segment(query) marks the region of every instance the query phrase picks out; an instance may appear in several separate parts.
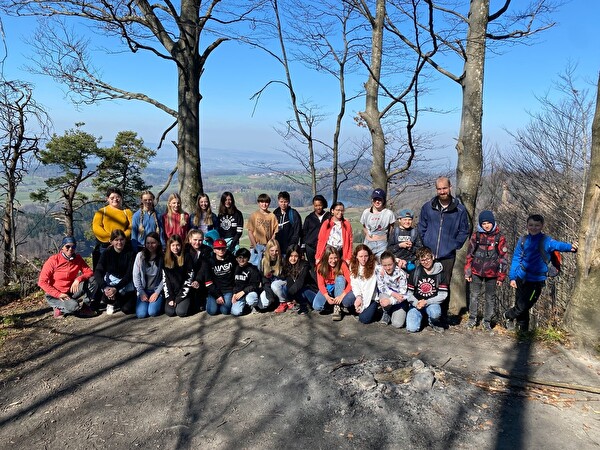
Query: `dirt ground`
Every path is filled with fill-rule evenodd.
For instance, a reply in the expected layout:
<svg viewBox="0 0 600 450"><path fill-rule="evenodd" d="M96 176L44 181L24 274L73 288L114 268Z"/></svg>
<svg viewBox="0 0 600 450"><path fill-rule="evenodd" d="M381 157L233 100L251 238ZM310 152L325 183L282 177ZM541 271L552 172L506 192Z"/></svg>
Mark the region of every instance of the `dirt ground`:
<svg viewBox="0 0 600 450"><path fill-rule="evenodd" d="M40 300L21 315L24 326L8 337L0 351L0 448L39 449L144 448L175 449L344 449L357 448L390 449L591 449L600 447L600 394L524 383L519 377L600 388L600 363L557 346L520 342L502 329L491 335L454 326L441 335L427 329L416 335L377 324L364 326L351 317L335 323L330 316L264 313L237 318L199 314L184 319L163 317L142 320L118 314L87 319L71 317L56 321ZM502 377L489 367L506 370L510 377Z"/></svg>

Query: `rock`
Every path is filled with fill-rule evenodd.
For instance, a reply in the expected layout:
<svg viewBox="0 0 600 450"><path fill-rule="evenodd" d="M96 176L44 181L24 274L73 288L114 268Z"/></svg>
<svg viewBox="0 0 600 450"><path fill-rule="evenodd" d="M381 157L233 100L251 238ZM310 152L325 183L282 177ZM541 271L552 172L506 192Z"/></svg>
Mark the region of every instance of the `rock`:
<svg viewBox="0 0 600 450"><path fill-rule="evenodd" d="M357 379L357 382L360 388L364 390L369 390L374 389L377 385L377 383L371 374L366 374Z"/></svg>
<svg viewBox="0 0 600 450"><path fill-rule="evenodd" d="M391 382L397 384L401 384L409 382L410 380L413 369L410 367L395 369L391 372L384 372L375 374L375 380L378 382Z"/></svg>
<svg viewBox="0 0 600 450"><path fill-rule="evenodd" d="M420 359L414 359L412 363L412 367L416 370L424 369L425 365Z"/></svg>
<svg viewBox="0 0 600 450"><path fill-rule="evenodd" d="M432 387L435 379L432 371L426 370L427 371L422 371L415 374L412 381L412 385L416 390L424 392L429 391Z"/></svg>

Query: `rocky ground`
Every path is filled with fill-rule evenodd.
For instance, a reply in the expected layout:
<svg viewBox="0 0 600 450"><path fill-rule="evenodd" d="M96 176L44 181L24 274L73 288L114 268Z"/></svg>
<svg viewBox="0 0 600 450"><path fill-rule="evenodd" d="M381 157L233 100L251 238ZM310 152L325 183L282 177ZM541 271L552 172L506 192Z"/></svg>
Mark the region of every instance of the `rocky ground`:
<svg viewBox="0 0 600 450"><path fill-rule="evenodd" d="M366 326L349 317L335 324L329 316L265 313L238 318L198 314L184 319L163 317L141 320L119 314L88 319L55 319L41 301L22 312L23 326L6 339L0 351L0 448L55 449L107 448L274 449L287 448L466 449L588 449L600 447L600 394L524 382L523 378L600 388L600 362L559 347L521 341L500 329L491 335L454 326L441 335L427 329L417 335L376 324Z"/></svg>

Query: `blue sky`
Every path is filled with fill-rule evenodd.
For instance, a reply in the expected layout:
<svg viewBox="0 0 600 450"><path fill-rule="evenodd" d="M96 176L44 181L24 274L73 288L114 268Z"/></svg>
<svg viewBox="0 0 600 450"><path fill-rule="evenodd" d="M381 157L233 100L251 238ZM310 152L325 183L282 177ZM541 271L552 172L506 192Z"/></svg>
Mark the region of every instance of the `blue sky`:
<svg viewBox="0 0 600 450"><path fill-rule="evenodd" d="M600 42L594 30L600 17L600 1L573 0L563 6L554 18L558 25L542 34L529 44L505 48L502 55L490 54L486 64L484 102L484 139L487 144L509 145L510 139L504 129L514 130L527 124L527 111L537 110L536 95L541 96L550 90L552 82L570 63L578 65L576 73L581 87L592 89L600 69ZM282 86L268 89L256 109L249 97L270 79L283 77L280 68L259 51L251 51L234 43L225 43L210 56L201 84L203 97L201 141L204 148L247 150L275 150L283 148L281 138L272 128L290 116L289 101ZM50 79L26 72L22 69L33 53L23 41L36 24L30 19L2 17L8 53L4 68L5 77L33 82L37 100L46 107L54 121L55 133L61 134L78 122L86 122L85 130L108 141L112 140L118 131L126 129L134 130L149 143L157 142L162 132L173 120L150 105L132 102L110 102L76 108L65 98L65 88ZM153 95L173 107L176 103L175 68L153 57L127 54L98 56L98 62L107 78L120 87L137 91L151 90ZM454 140L458 133L460 116L460 86L440 75L431 86L432 92L427 100L431 106L450 110L450 114L438 115L430 114L421 116L419 126L420 133L436 135L435 139L449 165L454 159ZM323 105L323 112L335 112L335 84L321 75L296 67L297 83L301 97ZM349 105L344 125L344 138L360 138L365 131L354 126L353 116L364 107L364 100L358 100ZM365 80L355 77L356 89Z"/></svg>

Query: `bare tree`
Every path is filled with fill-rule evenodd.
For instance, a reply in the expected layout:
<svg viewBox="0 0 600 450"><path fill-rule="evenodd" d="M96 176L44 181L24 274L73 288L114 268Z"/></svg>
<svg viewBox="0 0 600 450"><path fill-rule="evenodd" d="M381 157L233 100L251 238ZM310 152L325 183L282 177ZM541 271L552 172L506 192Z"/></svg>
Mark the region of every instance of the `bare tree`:
<svg viewBox="0 0 600 450"><path fill-rule="evenodd" d="M273 84L281 84L285 86L289 95L294 119L286 121L285 131L279 133L286 139L294 141L305 147L304 151L294 148L291 152L285 151L295 159L300 160L310 175L310 185L313 196L317 193L319 178L324 175L331 178L332 199L335 203L341 185L348 180L348 169L352 165L344 164L340 161L342 122L345 116L347 103L356 97L347 95L346 76L356 65L357 48L362 45L364 37L360 32L361 24L357 22L357 15L354 7L344 2L332 1L313 3L294 1L283 3L288 11L280 9L281 2L277 0L270 0L273 16L273 20L265 20L265 26L276 40L278 49L273 51L264 42L251 44L265 51L276 59L284 68L285 80L271 80L252 97L257 101L267 87ZM331 133L331 140L317 137L315 129L326 117L312 102L299 100L292 73L292 63L289 53L290 45L297 61L314 70L328 74L336 80L338 87L339 100L336 106L335 124ZM318 164L327 159L331 160L330 171L319 170ZM288 20L283 17L287 12Z"/></svg>
<svg viewBox="0 0 600 450"><path fill-rule="evenodd" d="M359 125L365 126L370 133L372 161L370 171L372 186L389 190L390 183L397 185L398 180L410 169L417 152L413 136L419 113L418 95L423 91L420 84L421 73L426 64L425 56L432 57L437 50L434 46L429 50L422 49L417 27L413 27L418 48L422 51L415 56L401 50L396 42L398 36L405 36L399 30L403 17L388 11L389 0L377 0L373 3L365 0L345 0L354 5L366 19L371 32L370 57L368 62L362 53L359 57L368 71L368 78L365 84L365 110L359 113ZM396 130L401 123L404 128L403 139L405 143L397 146L389 145L395 138L396 132L387 130Z"/></svg>
<svg viewBox="0 0 600 450"><path fill-rule="evenodd" d="M420 36L431 36L431 46L438 49L437 54L445 59L454 54L462 63L462 72L454 73L436 57L424 53L422 43L397 30L396 34L404 43L418 54L434 69L458 84L462 91L462 107L460 127L456 148L458 157L457 164L455 190L466 207L469 217L473 217L481 177L483 148L482 132L484 72L487 46L489 42L512 41L530 36L547 29L554 25L545 19L553 9L552 0L533 0L524 11L509 12L512 0L505 0L497 11L490 13L490 0L470 0L466 16L461 10L462 3L454 9L441 2L412 0L408 3L401 0L388 0L413 21L416 30L425 30ZM456 254L455 274L452 278L450 312L457 313L466 306L465 283L460 273L464 265L466 246ZM420 13L421 8L429 13Z"/></svg>
<svg viewBox="0 0 600 450"><path fill-rule="evenodd" d="M575 288L565 316L565 325L577 343L593 350L597 354L600 349L600 316L598 312L600 304L600 251L600 77L598 79L595 113L592 126L591 156L581 218L579 236L579 251L577 257L577 269L575 281Z"/></svg>
<svg viewBox="0 0 600 450"><path fill-rule="evenodd" d="M50 120L45 111L33 98L33 87L27 83L19 81L9 81L2 78L0 82L0 143L1 147L0 158L0 196L4 201L4 209L2 218L4 285L15 280L17 256L17 244L16 233L18 226L17 215L18 211L17 190L24 177L28 172L39 149L40 140L49 132Z"/></svg>
<svg viewBox="0 0 600 450"><path fill-rule="evenodd" d="M162 134L161 143L172 128L177 126L177 162L179 190L187 210L193 206L197 193L203 191L199 150L200 136L200 104L201 98L199 82L209 56L224 42L231 38L227 33L229 26L242 22L260 2L251 0L212 0L205 2L194 0L182 0L176 3L166 0L153 3L145 0L135 0L128 2L105 0L69 0L65 1L45 0L0 0L0 8L8 14L23 16L33 15L52 18L83 19L93 26L98 33L117 39L126 49L134 53L141 51L151 53L161 60L172 62L177 70L177 107L173 108L145 93L123 89L108 82L92 64L93 60L86 40L74 37L65 26L46 26L37 33L32 41L37 50L39 70L67 85L77 102L90 103L108 99L138 100L151 104L175 118L175 122Z"/></svg>

